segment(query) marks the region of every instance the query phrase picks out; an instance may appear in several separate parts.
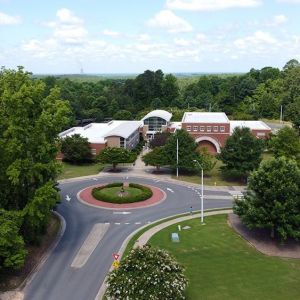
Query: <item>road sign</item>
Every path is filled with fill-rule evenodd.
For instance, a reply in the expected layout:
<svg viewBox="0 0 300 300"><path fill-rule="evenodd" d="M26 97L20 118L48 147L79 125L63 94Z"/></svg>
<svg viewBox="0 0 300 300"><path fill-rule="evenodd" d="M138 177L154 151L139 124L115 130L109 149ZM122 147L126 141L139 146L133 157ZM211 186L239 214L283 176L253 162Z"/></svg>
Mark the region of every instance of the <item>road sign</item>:
<svg viewBox="0 0 300 300"><path fill-rule="evenodd" d="M112 265L114 268L118 268L120 264L120 262L118 261L114 261Z"/></svg>
<svg viewBox="0 0 300 300"><path fill-rule="evenodd" d="M114 260L118 260L120 256L119 254L115 253L113 253L113 256Z"/></svg>

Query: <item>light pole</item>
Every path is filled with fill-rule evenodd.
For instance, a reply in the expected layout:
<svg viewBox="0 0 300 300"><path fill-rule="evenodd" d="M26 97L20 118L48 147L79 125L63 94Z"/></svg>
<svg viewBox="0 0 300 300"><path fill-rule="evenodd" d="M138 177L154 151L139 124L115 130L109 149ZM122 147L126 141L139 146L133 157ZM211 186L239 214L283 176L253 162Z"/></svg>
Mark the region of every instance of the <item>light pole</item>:
<svg viewBox="0 0 300 300"><path fill-rule="evenodd" d="M204 196L203 181L203 168L201 164L196 160L193 160L193 162L198 164L201 169L201 223L204 224L204 209L203 200Z"/></svg>

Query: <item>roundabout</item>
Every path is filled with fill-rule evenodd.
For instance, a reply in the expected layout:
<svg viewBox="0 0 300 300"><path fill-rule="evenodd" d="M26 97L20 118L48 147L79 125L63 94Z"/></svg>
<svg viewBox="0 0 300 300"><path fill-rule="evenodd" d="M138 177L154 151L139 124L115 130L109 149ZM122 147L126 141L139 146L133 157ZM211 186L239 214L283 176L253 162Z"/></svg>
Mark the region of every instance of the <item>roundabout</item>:
<svg viewBox="0 0 300 300"><path fill-rule="evenodd" d="M185 185L178 183L164 181L155 177L142 177L123 175L116 176L108 174L104 174L98 177L80 178L59 183L61 202L55 210L65 219L66 227L65 232L55 248L50 254L48 258L25 288L25 300L56 300L60 299L69 300L100 300L97 294L113 261L112 253L119 253L123 243L131 234L140 228L161 219L190 211L190 206L195 211L201 209L198 186ZM92 189L115 182L130 183L142 185L151 189L153 194L151 198L139 202L119 204L100 201L92 197ZM213 190L206 187L204 192L205 196L204 209L231 207L233 202L227 190ZM74 262L85 261L81 265Z"/></svg>
<svg viewBox="0 0 300 300"><path fill-rule="evenodd" d="M116 210L125 209L131 209L144 208L156 205L162 202L166 199L166 193L160 189L156 187L148 185L141 185L149 190L146 199L140 198L137 196L143 196L143 194L137 192L138 188L134 187L130 187L130 185L125 182L124 193L121 189L121 185L115 187L114 184L104 184L91 186L84 189L79 192L77 196L78 200L87 205L97 208ZM105 190L109 196L107 199L115 202L104 201L103 197L106 193L100 193ZM131 202L133 197L129 197L129 191L131 192L131 196L136 196L136 199L143 199L139 201ZM124 198L129 201L126 203L124 203ZM137 184L132 184L136 186L142 186ZM100 198L95 198L98 196Z"/></svg>

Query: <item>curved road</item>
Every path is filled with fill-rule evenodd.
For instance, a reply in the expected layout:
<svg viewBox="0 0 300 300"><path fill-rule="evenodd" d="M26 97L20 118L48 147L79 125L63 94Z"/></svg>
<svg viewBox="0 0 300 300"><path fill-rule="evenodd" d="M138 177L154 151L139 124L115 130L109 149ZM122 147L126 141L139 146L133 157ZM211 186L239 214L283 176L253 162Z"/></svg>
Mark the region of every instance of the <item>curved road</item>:
<svg viewBox="0 0 300 300"><path fill-rule="evenodd" d="M58 205L57 210L64 218L66 222L66 229L60 241L40 270L35 275L25 289L25 300L94 300L113 261L112 253L117 252L128 235L138 228L150 222L166 217L181 213L189 212L191 205L194 210L200 210L200 199L196 189L190 187L168 182L159 181L155 178L151 179L134 177L119 176L98 177L60 184L62 202ZM77 193L84 188L99 183L109 183L116 181L128 181L155 186L163 190L167 196L166 201L151 207L131 210L125 209L131 214L116 214L113 210L109 210L90 207L77 201ZM80 268L73 268L71 265L80 248L91 230L96 223L110 223L109 228L86 263ZM228 192L204 190L204 209L231 207L232 201ZM70 201L65 200L68 194L71 199Z"/></svg>

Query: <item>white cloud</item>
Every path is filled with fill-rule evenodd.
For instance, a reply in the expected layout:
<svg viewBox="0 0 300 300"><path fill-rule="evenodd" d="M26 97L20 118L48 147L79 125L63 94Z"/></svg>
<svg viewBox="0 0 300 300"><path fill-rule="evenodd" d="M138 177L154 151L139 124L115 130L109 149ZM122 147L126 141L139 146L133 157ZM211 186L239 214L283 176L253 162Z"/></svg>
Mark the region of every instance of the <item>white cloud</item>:
<svg viewBox="0 0 300 300"><path fill-rule="evenodd" d="M15 25L21 23L21 18L18 16L13 16L6 14L2 12L0 12L0 25Z"/></svg>
<svg viewBox="0 0 300 300"><path fill-rule="evenodd" d="M181 46L183 47L191 45L192 42L189 40L181 38L175 38L174 41L175 45Z"/></svg>
<svg viewBox="0 0 300 300"><path fill-rule="evenodd" d="M163 10L159 12L158 12L154 17L147 22L148 26L152 27L161 28L166 30L171 33L188 32L193 30L193 27L185 20L177 16L172 12L169 10Z"/></svg>
<svg viewBox="0 0 300 300"><path fill-rule="evenodd" d="M238 39L234 41L234 45L239 49L243 49L243 50L247 49L256 51L263 50L268 46L272 45L276 45L278 41L267 32L264 32L260 30L256 31L253 35Z"/></svg>
<svg viewBox="0 0 300 300"><path fill-rule="evenodd" d="M256 7L260 5L261 5L261 0L167 0L166 4L167 8L172 9L178 10L199 11L211 11L227 9L232 8L237 8Z"/></svg>
<svg viewBox="0 0 300 300"><path fill-rule="evenodd" d="M282 24L287 22L288 20L286 16L284 15L277 15L275 16L265 24L268 26L277 26L282 25Z"/></svg>
<svg viewBox="0 0 300 300"><path fill-rule="evenodd" d="M54 29L53 33L53 37L63 43L74 44L78 44L84 42L87 35L87 31L83 25L84 21L73 14L73 12L65 8L63 8L58 10L56 14L57 18L55 21L52 21L45 24L47 26Z"/></svg>
<svg viewBox="0 0 300 300"><path fill-rule="evenodd" d="M108 36L113 37L117 37L121 35L120 32L115 31L107 29L106 29L102 31L102 34Z"/></svg>

